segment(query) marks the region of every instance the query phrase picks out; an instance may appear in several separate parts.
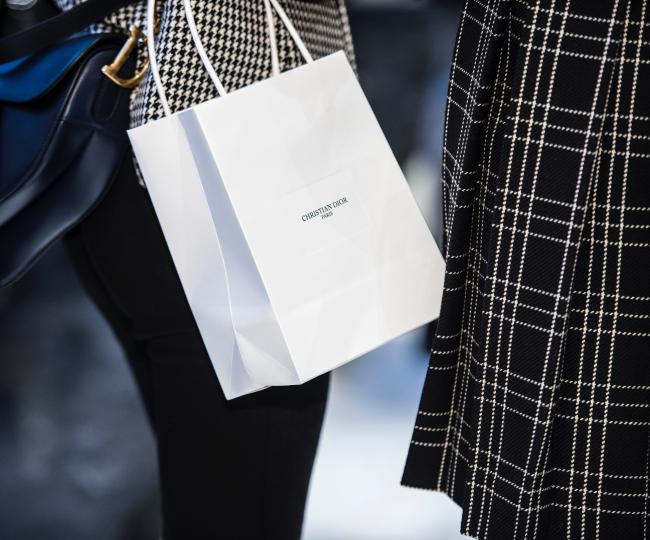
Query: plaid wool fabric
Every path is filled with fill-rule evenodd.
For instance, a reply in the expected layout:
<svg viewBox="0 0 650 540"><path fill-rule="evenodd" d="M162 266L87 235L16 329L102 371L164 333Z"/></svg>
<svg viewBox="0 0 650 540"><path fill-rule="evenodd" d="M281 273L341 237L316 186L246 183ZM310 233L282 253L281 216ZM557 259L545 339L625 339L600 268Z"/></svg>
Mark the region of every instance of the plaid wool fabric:
<svg viewBox="0 0 650 540"><path fill-rule="evenodd" d="M446 276L442 308L403 480L405 485L444 491L463 508L462 532L479 539L641 539L650 535L650 434L650 7L647 0L468 0L461 18L449 88L443 163Z"/></svg>

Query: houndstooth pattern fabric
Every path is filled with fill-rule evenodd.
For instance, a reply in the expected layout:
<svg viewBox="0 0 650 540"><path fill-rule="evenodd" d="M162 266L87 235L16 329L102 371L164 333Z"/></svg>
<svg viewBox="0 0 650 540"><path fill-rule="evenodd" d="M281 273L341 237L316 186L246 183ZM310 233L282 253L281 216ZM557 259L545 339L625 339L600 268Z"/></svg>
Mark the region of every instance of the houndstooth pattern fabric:
<svg viewBox="0 0 650 540"><path fill-rule="evenodd" d="M265 7L262 0L193 0L193 12L197 26L207 52L226 89L232 91L269 77L271 73L271 54ZM160 30L156 38L157 57L163 82L171 110L176 112L218 96L216 90L208 76L194 47L184 13L181 0L158 0L161 22ZM317 58L343 49L354 64L354 57L347 14L343 0L282 0L281 3L313 56ZM160 117L164 114L150 73L132 95L131 121L132 127ZM132 23L144 30L146 17L146 3L142 1L110 16L101 24L92 26L91 31L117 31L126 33ZM282 71L302 64L303 60L285 28L275 16L280 64ZM56 0L60 8L67 9L84 0Z"/></svg>
<svg viewBox="0 0 650 540"><path fill-rule="evenodd" d="M444 491L463 508L462 533L481 539L639 539L649 537L650 489L650 8L647 0L468 0L462 14L449 85L443 162L445 255L447 266L442 307L403 479L404 485Z"/></svg>

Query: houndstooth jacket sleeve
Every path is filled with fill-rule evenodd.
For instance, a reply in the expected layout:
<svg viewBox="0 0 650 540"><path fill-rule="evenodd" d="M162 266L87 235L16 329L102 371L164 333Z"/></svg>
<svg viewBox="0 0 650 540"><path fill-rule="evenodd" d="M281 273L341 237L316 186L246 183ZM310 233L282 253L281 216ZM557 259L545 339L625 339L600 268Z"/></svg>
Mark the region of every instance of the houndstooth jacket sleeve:
<svg viewBox="0 0 650 540"><path fill-rule="evenodd" d="M209 56L218 71L227 90L233 90L268 77L271 72L271 56L264 3L260 0L193 0L194 16ZM193 45L180 0L158 0L161 7L161 26L156 40L161 76L172 111L181 110L218 96L208 76ZM283 5L314 57L320 57L342 49L354 64L354 56L347 12L343 0L284 0ZM131 125L136 126L161 116L163 111L150 73L132 95L131 112ZM125 32L131 24L145 28L146 2L142 0L111 15L103 23L92 26L90 31L114 30ZM287 31L276 17L280 66L282 70L293 68L301 64L301 58ZM67 9L85 0L55 0L61 9Z"/></svg>

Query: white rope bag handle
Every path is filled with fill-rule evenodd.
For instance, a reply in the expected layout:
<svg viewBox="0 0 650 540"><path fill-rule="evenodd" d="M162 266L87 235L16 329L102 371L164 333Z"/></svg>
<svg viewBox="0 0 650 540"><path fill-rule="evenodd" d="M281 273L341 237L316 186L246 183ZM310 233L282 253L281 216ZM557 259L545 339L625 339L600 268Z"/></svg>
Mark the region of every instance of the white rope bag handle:
<svg viewBox="0 0 650 540"><path fill-rule="evenodd" d="M276 33L273 9L276 11L305 61L311 64L314 60L285 11L277 0L263 0L266 10L272 61L272 75L276 75L280 73ZM146 26L147 44L150 67L156 88L166 116L172 115L161 79L155 52L155 35L154 28L156 0L147 0L147 17ZM225 96L227 92L208 57L197 29L191 7L190 0L183 0L183 7L193 41L204 66L221 97Z"/></svg>

